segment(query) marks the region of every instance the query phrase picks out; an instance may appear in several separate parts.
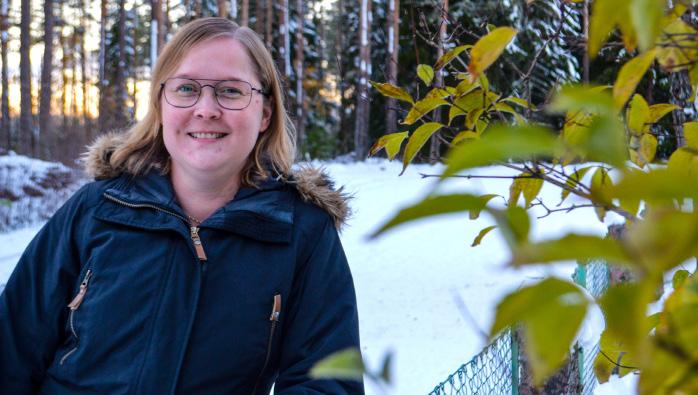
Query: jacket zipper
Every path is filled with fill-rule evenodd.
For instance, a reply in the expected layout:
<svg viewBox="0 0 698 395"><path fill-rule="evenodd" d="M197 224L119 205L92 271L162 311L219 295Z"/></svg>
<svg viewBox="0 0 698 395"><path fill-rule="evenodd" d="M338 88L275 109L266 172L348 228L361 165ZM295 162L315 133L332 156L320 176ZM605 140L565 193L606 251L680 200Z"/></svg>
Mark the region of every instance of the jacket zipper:
<svg viewBox="0 0 698 395"><path fill-rule="evenodd" d="M271 322L271 326L268 340L267 345L266 355L264 363L254 387L253 388L252 395L256 394L256 392L270 359L273 340L274 332L279 320L281 309L281 294L275 294L273 301L272 312L269 319Z"/></svg>
<svg viewBox="0 0 698 395"><path fill-rule="evenodd" d="M150 208L175 217L180 219L189 225L189 220L183 216L175 212L150 204L140 204L128 203L105 193L102 195L109 200L121 205L132 208ZM199 228L195 226L190 226L190 236L198 259L201 263L208 261L199 235Z"/></svg>
<svg viewBox="0 0 698 395"><path fill-rule="evenodd" d="M80 285L78 293L68 305L70 309L69 320L70 330L76 341L76 345L63 356L58 364L63 365L68 357L78 350L79 338L75 329L74 322L74 315L84 300L92 274L91 269L88 269Z"/></svg>

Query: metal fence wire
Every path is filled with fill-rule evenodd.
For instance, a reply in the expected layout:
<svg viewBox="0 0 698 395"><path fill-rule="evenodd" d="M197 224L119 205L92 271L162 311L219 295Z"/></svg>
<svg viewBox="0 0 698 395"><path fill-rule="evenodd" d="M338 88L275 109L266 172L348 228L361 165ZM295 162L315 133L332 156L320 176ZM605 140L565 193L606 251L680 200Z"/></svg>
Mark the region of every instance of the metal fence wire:
<svg viewBox="0 0 698 395"><path fill-rule="evenodd" d="M503 395L512 393L512 373L518 375L518 364L512 364L512 355L517 359L518 347L513 342L511 330L507 330L501 334L490 344L471 360L460 367L443 382L436 386L429 395Z"/></svg>
<svg viewBox="0 0 698 395"><path fill-rule="evenodd" d="M520 371L518 343L514 340L513 331L509 329L501 334L470 361L462 365L444 381L436 386L428 395L518 395ZM593 363L599 351L599 343L587 349L581 345L577 344L574 352L570 357L573 361L572 368L557 379L561 379L566 383L565 388L574 389L574 393L585 395L592 395L594 389L598 384L593 369ZM611 280L611 271L606 261L596 260L587 263L578 265L572 277L575 282L586 289L595 298L600 297L609 287Z"/></svg>

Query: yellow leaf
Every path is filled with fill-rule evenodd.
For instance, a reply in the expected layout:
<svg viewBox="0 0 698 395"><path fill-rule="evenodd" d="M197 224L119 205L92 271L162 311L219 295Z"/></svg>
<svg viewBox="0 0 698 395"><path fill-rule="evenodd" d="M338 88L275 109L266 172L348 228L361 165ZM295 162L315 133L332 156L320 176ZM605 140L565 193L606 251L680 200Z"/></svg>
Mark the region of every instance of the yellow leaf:
<svg viewBox="0 0 698 395"><path fill-rule="evenodd" d="M385 135L380 138L369 150L369 155L374 155L382 149L385 148L387 155L390 160L393 160L399 151L402 143L409 133L405 131L405 132L394 133Z"/></svg>
<svg viewBox="0 0 698 395"><path fill-rule="evenodd" d="M381 83L370 81L371 85L379 91L382 95L400 100L411 103L414 103L412 97L404 90L389 83Z"/></svg>
<svg viewBox="0 0 698 395"><path fill-rule="evenodd" d="M462 52L467 49L471 49L472 45L463 45L454 48L445 53L440 59L439 58L434 66L434 70L439 70L445 66L449 63Z"/></svg>
<svg viewBox="0 0 698 395"><path fill-rule="evenodd" d="M471 81L473 81L483 73L501 54L517 33L517 30L509 27L501 27L493 30L485 36L478 40L472 49L470 54L471 60L468 70L471 75Z"/></svg>
<svg viewBox="0 0 698 395"><path fill-rule="evenodd" d="M683 124L684 130L684 134L686 141L686 146L690 148L698 150L698 122L687 122Z"/></svg>
<svg viewBox="0 0 698 395"><path fill-rule="evenodd" d="M535 111L536 107L531 103L530 103L524 99L516 97L511 96L511 97L504 98L503 101L504 101L516 104L525 108L527 108Z"/></svg>
<svg viewBox="0 0 698 395"><path fill-rule="evenodd" d="M399 174L403 174L408 165L414 158L419 151L424 145L428 139L444 125L437 122L430 122L422 125L413 132L409 139L405 149L403 160L403 171Z"/></svg>
<svg viewBox="0 0 698 395"><path fill-rule="evenodd" d="M582 179L585 175L592 167L586 167L581 169L575 169L575 172L573 174L569 175L565 183L568 186L576 189ZM562 189L561 196L561 200L559 204L560 206L569 195L570 191L566 189Z"/></svg>
<svg viewBox="0 0 698 395"><path fill-rule="evenodd" d="M423 99L438 98L444 98L444 99L449 97L453 94L455 94L455 89L451 87L435 87L426 94Z"/></svg>
<svg viewBox="0 0 698 395"><path fill-rule="evenodd" d="M628 107L626 116L628 127L633 134L637 135L641 135L645 126L649 119L650 114L648 105L644 98L640 94L635 94Z"/></svg>
<svg viewBox="0 0 698 395"><path fill-rule="evenodd" d="M481 86L480 85L478 81L472 82L468 79L465 79L458 84L456 88L456 95L461 96L468 94L468 93L477 88Z"/></svg>
<svg viewBox="0 0 698 395"><path fill-rule="evenodd" d="M667 164L668 169L676 173L692 177L698 176L698 153L696 150L689 147L683 147L678 149L671 155Z"/></svg>
<svg viewBox="0 0 698 395"><path fill-rule="evenodd" d="M679 108L678 106L671 104L663 103L659 103L661 104L656 104L649 107L649 111L650 113L649 117L648 122L652 124L657 122L663 117L672 111Z"/></svg>
<svg viewBox="0 0 698 395"><path fill-rule="evenodd" d="M434 71L431 66L423 64L419 64L417 68L417 74L419 78L423 81L425 85L429 86L431 83L434 77Z"/></svg>
<svg viewBox="0 0 698 395"><path fill-rule="evenodd" d="M694 29L680 18L676 18L664 28L662 38L658 44L657 60L662 67L670 71L676 71L688 68L692 65L691 60L695 59L697 51L694 48L694 37L696 33Z"/></svg>
<svg viewBox="0 0 698 395"><path fill-rule="evenodd" d="M644 134L640 140L640 153L644 162L647 163L651 163L654 159L656 152L658 143L656 137L650 134Z"/></svg>
<svg viewBox="0 0 698 395"><path fill-rule="evenodd" d="M411 125L436 108L440 106L450 104L446 100L436 97L438 98L429 98L421 100L415 103L408 113L406 117L402 122L402 124L407 125Z"/></svg>
<svg viewBox="0 0 698 395"><path fill-rule="evenodd" d="M594 58L602 47L608 36L614 29L619 19L627 15L628 4L627 0L594 0L592 4L588 44L587 49L590 56Z"/></svg>
<svg viewBox="0 0 698 395"><path fill-rule="evenodd" d="M614 106L617 110L621 110L630 96L634 93L637 85L648 69L654 60L656 54L656 50L652 50L640 55L629 61L621 68L613 88L613 94Z"/></svg>
<svg viewBox="0 0 698 395"><path fill-rule="evenodd" d="M466 117L466 123L465 121L466 128L471 129L475 128L475 124L480 118L484 112L484 108L479 108L469 112Z"/></svg>
<svg viewBox="0 0 698 395"><path fill-rule="evenodd" d="M610 178L606 169L600 166L596 171L592 177L591 186L591 191L592 195L599 197L604 201L607 194L607 189L613 185L612 181ZM596 207L595 209L597 216L602 223L605 216L606 210L602 207Z"/></svg>
<svg viewBox="0 0 698 395"><path fill-rule="evenodd" d="M479 138L480 134L475 131L467 130L465 130L460 132L452 139L451 144L455 145L456 144L463 141L468 140Z"/></svg>

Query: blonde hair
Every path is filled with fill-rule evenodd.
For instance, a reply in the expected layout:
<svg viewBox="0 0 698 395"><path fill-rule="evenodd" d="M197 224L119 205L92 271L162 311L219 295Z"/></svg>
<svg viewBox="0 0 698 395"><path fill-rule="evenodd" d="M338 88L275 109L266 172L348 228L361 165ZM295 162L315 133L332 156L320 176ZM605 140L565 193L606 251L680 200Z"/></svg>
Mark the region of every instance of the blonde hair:
<svg viewBox="0 0 698 395"><path fill-rule="evenodd" d="M223 36L231 37L239 42L246 50L255 68L263 90L268 94L265 100L269 100L272 108L272 114L269 126L264 133L260 134L254 147L241 171L240 178L243 186L255 186L257 181L266 179L271 171L283 177L289 174L293 163L295 152L295 130L285 108L279 73L269 51L256 33L247 27L240 27L235 22L222 18L212 17L198 19L184 25L165 46L158 59L153 73L150 91L150 100L145 117L126 132L122 143L117 146L109 158L110 166L120 173L125 172L135 175L144 174L154 168L159 169L163 173L168 173L170 164L169 155L163 142L160 98L161 84L174 73L192 47L204 41Z"/></svg>

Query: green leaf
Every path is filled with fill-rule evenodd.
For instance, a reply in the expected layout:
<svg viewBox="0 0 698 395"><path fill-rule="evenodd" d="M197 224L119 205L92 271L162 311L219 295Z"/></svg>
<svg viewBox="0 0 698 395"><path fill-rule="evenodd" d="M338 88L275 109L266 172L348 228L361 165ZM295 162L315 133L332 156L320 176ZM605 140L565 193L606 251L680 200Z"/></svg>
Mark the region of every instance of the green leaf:
<svg viewBox="0 0 698 395"><path fill-rule="evenodd" d="M468 70L471 75L471 81L473 81L478 77L499 57L506 47L514 38L518 31L515 29L507 27L501 27L495 29L477 41L470 53L471 61Z"/></svg>
<svg viewBox="0 0 698 395"><path fill-rule="evenodd" d="M463 194L448 195L430 196L415 205L405 208L400 211L377 230L369 237L373 238L398 225L415 220L432 216L474 210L481 211L487 203L488 199L478 196Z"/></svg>
<svg viewBox="0 0 698 395"><path fill-rule="evenodd" d="M686 141L686 146L693 149L698 150L698 122L687 122L683 124L684 130L684 134Z"/></svg>
<svg viewBox="0 0 698 395"><path fill-rule="evenodd" d="M479 245L484 237L486 235L491 231L497 227L498 226L488 226L480 231L479 233L473 241L471 247L474 247Z"/></svg>
<svg viewBox="0 0 698 395"><path fill-rule="evenodd" d="M364 370L364 366L360 351L356 348L348 348L334 353L317 362L310 370L309 376L315 379L328 379L351 380L362 381Z"/></svg>
<svg viewBox="0 0 698 395"><path fill-rule="evenodd" d="M610 262L621 264L630 262L629 258L621 245L615 240L588 235L568 234L559 239L544 241L536 243L525 243L513 249L512 254L512 264L516 265L550 263L569 260L579 260L604 259Z"/></svg>
<svg viewBox="0 0 698 395"><path fill-rule="evenodd" d="M449 63L456 57L465 50L472 48L472 45L463 45L454 48L445 53L440 59L439 58L434 66L434 70L440 70Z"/></svg>
<svg viewBox="0 0 698 395"><path fill-rule="evenodd" d="M677 289L681 287L689 277L690 276L690 272L684 269L675 272L672 278L672 285L674 289Z"/></svg>
<svg viewBox="0 0 698 395"><path fill-rule="evenodd" d="M408 113L404 120L402 122L403 125L411 125L436 108L440 106L450 104L445 99L436 97L437 98L426 98L415 103Z"/></svg>
<svg viewBox="0 0 698 395"><path fill-rule="evenodd" d="M618 183L607 190L608 197L623 199L629 198L640 199L653 203L672 203L674 200L686 198L698 198L698 183L695 182L695 176L690 173L672 169L670 159L669 169L654 169L649 172L636 171L627 173ZM675 156L680 150L674 153Z"/></svg>
<svg viewBox="0 0 698 395"><path fill-rule="evenodd" d="M539 385L563 363L586 312L588 303L583 294L576 286L566 281L550 278L537 284L520 289L505 297L497 307L496 318L490 332L492 337L505 328L522 322L526 348L533 374L534 384Z"/></svg>
<svg viewBox="0 0 698 395"><path fill-rule="evenodd" d="M628 107L626 119L631 133L637 135L644 134L645 124L649 122L650 112L648 104L642 96L638 94L635 94Z"/></svg>
<svg viewBox="0 0 698 395"><path fill-rule="evenodd" d="M369 151L369 155L374 155L382 149L385 148L387 155L390 160L393 160L399 151L403 141L407 138L408 132L403 132L388 134L383 136L371 147Z"/></svg>
<svg viewBox="0 0 698 395"><path fill-rule="evenodd" d="M524 160L536 155L552 156L557 145L557 139L548 129L527 125L520 126L498 126L490 128L482 137L467 144L461 144L451 149L446 160L447 166L441 179L455 174L463 170L491 164L509 159L516 160Z"/></svg>
<svg viewBox="0 0 698 395"><path fill-rule="evenodd" d="M656 54L656 50L650 50L643 54L639 55L626 63L622 66L619 72L615 83L613 87L613 94L614 106L617 110L621 110L627 101L634 92L638 84L655 58Z"/></svg>
<svg viewBox="0 0 698 395"><path fill-rule="evenodd" d="M478 81L472 82L468 79L466 79L462 81L456 86L456 93L458 96L462 96L466 94L479 87L480 87L480 85Z"/></svg>
<svg viewBox="0 0 698 395"><path fill-rule="evenodd" d="M606 86L589 87L576 85L566 85L555 96L548 109L554 112L569 112L568 117L573 118L577 116L583 116L583 114L573 114L579 111L595 114L615 115L612 98L606 91Z"/></svg>
<svg viewBox="0 0 698 395"><path fill-rule="evenodd" d="M471 209L469 212L469 219L474 220L478 219L482 209L484 209L486 204L492 199L495 197L497 197L501 195L491 194L485 194L487 195L482 195L481 198L484 199L485 205L482 206L480 210L475 209Z"/></svg>
<svg viewBox="0 0 698 395"><path fill-rule="evenodd" d="M625 240L626 245L633 253L635 263L642 266L646 272L659 276L665 271L673 268L696 255L698 242L698 215L694 213L687 213L665 208L653 209L651 205L643 216L643 220L635 223L626 231Z"/></svg>
<svg viewBox="0 0 698 395"><path fill-rule="evenodd" d="M417 68L417 74L419 78L423 81L426 86L429 86L433 80L434 76L434 71L431 66L423 64L419 64Z"/></svg>
<svg viewBox="0 0 698 395"><path fill-rule="evenodd" d="M380 83L372 81L369 81L373 87L377 89L382 95L393 98L413 104L414 102L412 97L404 89L395 86L389 83Z"/></svg>
<svg viewBox="0 0 698 395"><path fill-rule="evenodd" d="M409 164L431 136L440 129L443 125L437 122L429 122L422 125L415 130L410 137L406 146L403 159L403 169L400 174L404 173L405 170Z"/></svg>
<svg viewBox="0 0 698 395"><path fill-rule="evenodd" d="M630 11L631 17L635 30L640 48L644 51L646 51L653 47L657 38L661 31L662 20L664 13L665 1L661 0L632 0L630 3Z"/></svg>
<svg viewBox="0 0 698 395"><path fill-rule="evenodd" d="M517 206L510 206L505 210L489 210L490 213L494 218L505 240L511 248L527 241L530 230L530 220L526 210Z"/></svg>
<svg viewBox="0 0 698 395"><path fill-rule="evenodd" d="M647 317L647 304L651 301L653 284L648 281L638 283L620 283L608 289L598 302L605 319L607 336L613 339L623 347L623 351L636 355L644 346L649 330L649 321Z"/></svg>
<svg viewBox="0 0 698 395"><path fill-rule="evenodd" d="M610 164L618 168L623 168L626 166L627 152L624 129L617 117L601 116L595 119L590 126L587 138L581 146L575 147L582 150L589 161L598 161Z"/></svg>

